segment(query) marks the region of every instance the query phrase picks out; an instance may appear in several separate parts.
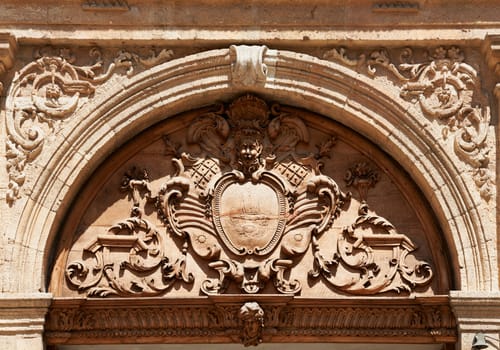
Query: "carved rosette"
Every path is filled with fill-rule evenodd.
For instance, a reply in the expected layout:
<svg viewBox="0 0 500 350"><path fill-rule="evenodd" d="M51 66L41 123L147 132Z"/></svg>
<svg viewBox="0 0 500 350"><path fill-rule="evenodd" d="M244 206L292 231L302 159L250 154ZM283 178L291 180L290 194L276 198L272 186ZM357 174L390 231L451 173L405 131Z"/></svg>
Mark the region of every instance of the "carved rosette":
<svg viewBox="0 0 500 350"><path fill-rule="evenodd" d="M358 67L365 66L368 75L375 76L378 72L376 67L381 67L392 74L401 89L400 96L404 99L419 105L424 116L437 121L443 125L442 134L444 140L452 137L455 154L463 161L470 166L473 179L478 188L480 194L485 200L489 200L493 194L494 184L493 174L489 169L490 149L487 144L488 130L491 117L487 99L481 91L481 86L476 69L470 65L464 62L465 57L458 47L438 47L435 51L426 55L429 59L419 63L413 63L413 53L411 49L407 48L401 51L400 56L401 64L393 63L387 50L383 49L374 51L369 54L361 54L356 58L349 58L345 48L328 50L324 55L325 59L338 61L349 67Z"/></svg>
<svg viewBox="0 0 500 350"><path fill-rule="evenodd" d="M132 203L131 215L95 238L84 251L85 260L72 262L66 268L68 286L90 296L118 295L123 296L161 295L167 292L176 281L194 282L185 261L188 252L209 267L206 278L199 283L202 294L222 294L235 286L245 293L254 294L273 287L279 293L292 295L301 292L302 284L292 276L292 271L305 254L312 254L313 267L309 275L311 280L321 277L333 289L352 294L371 295L389 291L410 292L429 283L432 278L431 266L414 258L407 259L417 248L406 235L399 233L390 222L370 211L366 202L366 192L378 181L378 175L363 162L350 169L346 178L348 184L357 188L361 198L358 213L350 225L340 229L331 225L349 210L354 201L350 201L350 193L344 194L335 180L322 172L322 162L336 142L334 137L317 144L318 152L314 154L299 154L297 146L309 143L309 131L298 112L283 111L278 104L269 108L266 102L252 95L246 95L225 106L217 106L194 120L188 127L186 141L199 146L199 153L181 152L167 138L166 145L177 172L166 177L155 196L146 172L134 170L126 174L122 188L130 192ZM142 216L141 206L154 204L160 220L168 227L164 234ZM183 248L173 264L165 253L175 254L175 247L167 247L167 234ZM321 240L323 234L336 244L322 247ZM324 259L324 250L332 259Z"/></svg>
<svg viewBox="0 0 500 350"><path fill-rule="evenodd" d="M6 197L8 203L12 204L21 196L20 190L26 180L25 167L40 154L47 135L58 131L62 122L67 119L88 99L92 97L97 87L109 80L111 76L121 68L130 77L134 72L134 67L140 64L147 68L172 58L173 52L169 50L162 50L158 55L153 51L151 57L143 58L136 54L124 51L120 51L106 69L101 52L95 47L89 53L95 62L88 66L80 66L75 64L76 58L69 49L56 49L46 48L36 52L36 60L28 64L18 72L13 80L6 102L7 111L6 116L6 122L8 137L6 145L7 169L9 176L9 187Z"/></svg>

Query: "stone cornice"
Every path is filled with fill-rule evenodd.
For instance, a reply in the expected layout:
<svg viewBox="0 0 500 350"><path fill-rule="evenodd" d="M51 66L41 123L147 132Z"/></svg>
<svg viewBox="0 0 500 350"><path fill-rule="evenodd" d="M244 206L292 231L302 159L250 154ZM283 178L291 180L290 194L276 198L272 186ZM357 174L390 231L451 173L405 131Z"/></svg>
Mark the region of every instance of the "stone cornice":
<svg viewBox="0 0 500 350"><path fill-rule="evenodd" d="M44 329L45 317L52 299L52 295L47 293L39 293L34 294L0 294L0 336L7 335L41 333Z"/></svg>
<svg viewBox="0 0 500 350"><path fill-rule="evenodd" d="M3 77L8 70L13 66L15 58L15 54L17 50L17 43L15 37L8 33L0 33L0 96L3 91L3 86L2 81Z"/></svg>
<svg viewBox="0 0 500 350"><path fill-rule="evenodd" d="M450 303L454 313L457 318L457 322L461 329L478 329L476 330L493 329L500 330L500 293L472 292L467 293L455 291L450 293Z"/></svg>

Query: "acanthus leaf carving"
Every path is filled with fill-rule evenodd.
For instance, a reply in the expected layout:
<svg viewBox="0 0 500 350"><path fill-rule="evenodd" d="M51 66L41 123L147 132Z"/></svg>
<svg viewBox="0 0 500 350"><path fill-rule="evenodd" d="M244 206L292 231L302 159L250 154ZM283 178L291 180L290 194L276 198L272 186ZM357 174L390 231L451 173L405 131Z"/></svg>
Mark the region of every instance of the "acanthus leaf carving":
<svg viewBox="0 0 500 350"><path fill-rule="evenodd" d="M481 92L481 88L476 69L465 62L465 57L463 53L458 47L437 47L433 53L427 53L428 59L418 63L413 63L413 52L409 47L400 51L400 64L394 64L387 49L374 50L369 54L360 54L358 59L348 59L345 48L331 49L324 54L324 59L335 60L349 67L365 65L367 74L374 77L378 72L376 67L381 67L392 74L401 88L400 96L404 99L418 104L424 116L428 118L437 120L443 125L442 134L444 140L451 136L453 140L453 147L457 157L470 166L472 177L477 185L481 197L488 201L491 197L494 186L493 173L488 169L490 148L487 144L488 130L491 118L486 99Z"/></svg>
<svg viewBox="0 0 500 350"><path fill-rule="evenodd" d="M388 220L369 211L366 192L378 182L378 174L363 161L350 168L345 178L348 186L356 187L361 198L358 214L349 226L340 230L332 224L349 210L352 204L350 192L344 193L334 179L322 172L324 160L335 145L335 136L319 141L316 154L298 153L297 148L310 142L309 130L297 111L275 105L270 108L265 101L252 95L245 95L226 105L207 110L191 123L187 130L186 141L197 145L191 153L176 148L175 143L164 137L168 154L176 168L174 173L166 177L155 196L147 172L136 169L125 174L122 189L128 191L133 204L130 217L109 228L107 234L97 236L85 252L93 254L93 266L80 261L68 265L66 276L71 287L88 292L88 296L122 295L162 295L177 281L193 282L193 276L187 272L186 255L190 252L196 260L206 262L208 269L207 277L199 283L202 293L209 295L222 294L235 287L248 294L255 294L273 287L278 293L292 295L302 292L302 284L291 272L306 253L313 253L313 267L309 275L313 279L321 276L334 289L353 294L370 295L391 291L410 291L419 286L425 286L432 278L432 270L429 264L405 258L417 249L407 236L398 232ZM143 217L141 202L154 203L159 219L166 225L169 238L183 245L179 259L172 265L165 255L165 236ZM130 249L127 261L108 263L104 253L116 246ZM321 241L325 237L334 241L334 247L327 253L333 258L325 260ZM125 272L132 275L128 280L119 278Z"/></svg>
<svg viewBox="0 0 500 350"><path fill-rule="evenodd" d="M20 190L24 183L25 175L25 167L35 159L41 152L47 135L57 133L63 121L69 118L87 99L92 98L97 87L107 81L121 68L125 69L129 78L134 72L134 66L141 64L146 68L172 58L173 51L163 49L157 56L153 51L151 57L145 58L126 51L120 51L105 70L101 51L96 48L91 49L89 55L96 60L94 64L87 66L80 66L75 64L76 58L69 49L42 48L35 53L36 59L17 72L12 82L6 104L7 110L6 117L8 158L9 186L6 197L7 201L11 206L21 195Z"/></svg>

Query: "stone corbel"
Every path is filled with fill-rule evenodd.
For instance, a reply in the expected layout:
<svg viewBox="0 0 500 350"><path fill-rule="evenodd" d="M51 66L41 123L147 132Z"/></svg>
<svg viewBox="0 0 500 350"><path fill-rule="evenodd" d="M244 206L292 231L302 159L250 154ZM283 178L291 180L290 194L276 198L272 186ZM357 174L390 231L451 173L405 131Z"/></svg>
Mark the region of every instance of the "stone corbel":
<svg viewBox="0 0 500 350"><path fill-rule="evenodd" d="M13 67L15 58L15 54L17 50L17 42L14 36L8 33L0 33L0 96L3 92L3 85L2 80L7 71Z"/></svg>
<svg viewBox="0 0 500 350"><path fill-rule="evenodd" d="M264 65L264 57L269 49L265 46L230 45L231 69L231 76L233 84L239 86L246 86L263 85L266 81L269 73L269 69L265 63Z"/></svg>

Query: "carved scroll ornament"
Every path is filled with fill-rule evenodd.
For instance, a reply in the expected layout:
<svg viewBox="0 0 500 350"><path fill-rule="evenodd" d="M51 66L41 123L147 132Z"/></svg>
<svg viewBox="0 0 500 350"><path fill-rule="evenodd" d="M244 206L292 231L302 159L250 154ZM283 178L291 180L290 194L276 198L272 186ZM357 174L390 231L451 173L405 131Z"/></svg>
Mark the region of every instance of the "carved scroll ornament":
<svg viewBox="0 0 500 350"><path fill-rule="evenodd" d="M493 175L489 169L490 151L489 147L486 143L491 116L486 101L481 91L481 86L476 69L464 61L464 55L458 47L438 47L434 52L427 54L428 60L418 63L413 63L413 53L411 49L407 48L401 51L400 56L401 64L394 64L387 50L383 49L374 51L369 54L362 54L357 58L349 58L345 48L329 50L324 54L324 58L341 62L348 67L358 67L365 66L367 74L374 76L378 73L377 67L381 67L392 74L400 85L402 98L418 104L424 116L437 120L444 125L442 130L443 140L453 136L454 150L457 156L472 168L471 172L480 194L485 200L489 200L493 193L494 184Z"/></svg>
<svg viewBox="0 0 500 350"><path fill-rule="evenodd" d="M133 202L132 216L111 227L106 234L97 236L85 250L86 260L68 263L66 274L69 286L94 297L115 294L124 296L164 294L175 281L193 282L193 277L189 274L185 258L188 251L207 262L208 267L219 277L208 276L200 285L204 294L222 294L232 285L236 285L245 293L259 293L271 282L278 293L295 294L301 291L301 282L290 278L290 273L303 255L312 253L314 262L309 277L313 279L320 277L334 289L353 294L374 294L390 291L412 291L415 287L428 284L432 277L430 264L413 259L405 260L416 248L409 238L399 232L385 219L370 212L365 201L361 202L358 215L350 226L334 230L331 225L350 205L350 193L344 194L332 178L322 173L322 160L334 145L334 139L328 139L318 145L318 152L314 154L298 154L297 144L309 142L309 130L298 114L282 111L278 104L269 108L265 101L247 94L227 106L220 106L200 116L188 128L187 141L199 145L201 152L196 154L178 151L169 141L167 145L177 169L176 175L168 176L156 195L144 173L126 175L123 188L130 190ZM139 207L141 193L149 203L155 203L159 217L168 228L165 234L143 218ZM349 183L359 189L370 179L369 188L376 182L377 176L363 164L352 169ZM183 245L178 259L172 265L167 255L166 234ZM332 247L321 247L321 235L335 235L337 244ZM113 257L113 250L120 248L130 252ZM332 259L325 259L322 250L327 250Z"/></svg>
<svg viewBox="0 0 500 350"><path fill-rule="evenodd" d="M67 119L83 104L85 100L92 97L97 87L107 81L120 68L126 72L127 76L131 76L134 72L134 68L138 63L148 68L171 58L173 54L171 50L163 50L158 54L153 52L151 57L143 58L136 54L124 51L120 51L105 70L101 52L95 48L90 51L90 56L95 59L95 63L89 66L81 66L75 65L76 58L69 49L62 49L58 50L47 48L36 53L37 59L27 65L17 73L13 81L6 103L7 110L6 121L8 139L6 144L7 170L9 174L9 187L6 197L8 203L13 204L16 199L20 198L20 190L26 179L25 167L40 154L47 135L58 131L62 122Z"/></svg>

